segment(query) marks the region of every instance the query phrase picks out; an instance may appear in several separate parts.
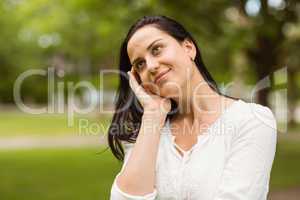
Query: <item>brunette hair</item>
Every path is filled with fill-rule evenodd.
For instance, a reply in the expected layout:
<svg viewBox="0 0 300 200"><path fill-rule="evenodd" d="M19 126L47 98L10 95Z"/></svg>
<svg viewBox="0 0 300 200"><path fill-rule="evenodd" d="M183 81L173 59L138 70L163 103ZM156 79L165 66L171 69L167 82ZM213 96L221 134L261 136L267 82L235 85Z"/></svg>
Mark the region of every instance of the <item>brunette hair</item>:
<svg viewBox="0 0 300 200"><path fill-rule="evenodd" d="M129 80L126 72L130 71L131 65L127 50L128 42L135 32L146 25L151 25L165 32L174 38L179 42L183 42L186 38L193 42L196 48L196 56L194 61L199 71L210 87L216 92L224 96L220 91L215 81L210 74L204 64L198 47L196 42L189 32L180 24L175 20L165 16L144 16L136 21L130 28L121 46L120 51L119 60L120 80L115 103L115 111L108 132L108 144L113 154L118 160L123 161L124 159L124 150L122 146L122 142L134 143L135 142L139 132L143 110L136 97L129 85ZM171 99L172 104L171 109L167 116L167 119L173 117L177 112L177 104Z"/></svg>

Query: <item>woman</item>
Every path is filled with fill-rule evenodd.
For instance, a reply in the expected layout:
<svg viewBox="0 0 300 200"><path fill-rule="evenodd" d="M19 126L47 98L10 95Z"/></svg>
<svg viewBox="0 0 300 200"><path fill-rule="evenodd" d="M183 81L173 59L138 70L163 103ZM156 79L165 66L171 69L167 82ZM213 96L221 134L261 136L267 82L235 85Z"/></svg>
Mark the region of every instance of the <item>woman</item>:
<svg viewBox="0 0 300 200"><path fill-rule="evenodd" d="M130 29L122 45L120 55L120 84L115 113L109 130L108 141L113 154L120 160L124 161L121 171L117 175L111 188L111 200L136 199L154 199L225 200L258 200L267 198L270 173L275 153L276 143L276 125L272 112L266 107L260 105L229 97L220 93L215 82L203 64L197 44L190 34L177 22L164 16L147 16L138 20Z"/></svg>

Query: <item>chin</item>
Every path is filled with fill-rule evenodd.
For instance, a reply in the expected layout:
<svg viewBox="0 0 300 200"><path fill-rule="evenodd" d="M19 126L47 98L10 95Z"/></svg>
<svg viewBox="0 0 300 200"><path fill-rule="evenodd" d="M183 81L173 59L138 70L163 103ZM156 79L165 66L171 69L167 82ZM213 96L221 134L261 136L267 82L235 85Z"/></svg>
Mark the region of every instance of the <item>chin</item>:
<svg viewBox="0 0 300 200"><path fill-rule="evenodd" d="M181 95L182 91L182 82L180 81L175 81L173 78L172 80L168 79L171 77L167 77L169 78L165 80L163 82L156 86L151 88L152 92L157 95L166 98L175 98Z"/></svg>
<svg viewBox="0 0 300 200"><path fill-rule="evenodd" d="M176 98L180 96L179 94L180 94L179 90L180 91L177 87L164 87L160 89L160 94L159 96L166 98Z"/></svg>
<svg viewBox="0 0 300 200"><path fill-rule="evenodd" d="M180 95L181 92L182 94L182 83L181 81L177 81L173 80L171 81L167 81L161 85L160 90L161 94L169 97L170 96L176 97Z"/></svg>

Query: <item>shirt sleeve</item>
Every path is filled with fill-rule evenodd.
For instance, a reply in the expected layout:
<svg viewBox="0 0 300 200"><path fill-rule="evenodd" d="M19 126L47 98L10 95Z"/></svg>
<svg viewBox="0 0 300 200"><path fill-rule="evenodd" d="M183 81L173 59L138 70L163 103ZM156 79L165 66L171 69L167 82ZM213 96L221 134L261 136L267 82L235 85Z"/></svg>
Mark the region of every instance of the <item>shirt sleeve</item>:
<svg viewBox="0 0 300 200"><path fill-rule="evenodd" d="M126 193L119 188L116 182L116 181L118 177L124 169L125 165L126 165L132 150L132 148L134 144L126 143L128 144L124 144L124 148L125 154L124 163L123 163L121 171L117 174L112 185L110 197L110 200L153 200L156 198L157 194L157 190L155 188L153 192L146 195L141 196L137 195L133 195Z"/></svg>
<svg viewBox="0 0 300 200"><path fill-rule="evenodd" d="M243 121L240 125L237 132L233 137L230 150L228 154L221 180L215 196L214 200L266 200L269 188L269 180L276 149L277 135L276 126L276 122L271 110L263 106L258 106L260 107L250 110L254 111L248 119Z"/></svg>

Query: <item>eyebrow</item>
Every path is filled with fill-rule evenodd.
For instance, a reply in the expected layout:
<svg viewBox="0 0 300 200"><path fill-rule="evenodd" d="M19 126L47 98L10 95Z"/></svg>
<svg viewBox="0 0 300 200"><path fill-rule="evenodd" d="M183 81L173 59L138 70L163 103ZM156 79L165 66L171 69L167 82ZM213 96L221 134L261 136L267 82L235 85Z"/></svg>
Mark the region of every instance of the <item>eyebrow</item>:
<svg viewBox="0 0 300 200"><path fill-rule="evenodd" d="M162 40L162 38L158 39L157 39L152 42L147 48L148 51L154 44L155 43L160 40ZM132 65L136 65L134 64L141 58L137 58L133 61Z"/></svg>

